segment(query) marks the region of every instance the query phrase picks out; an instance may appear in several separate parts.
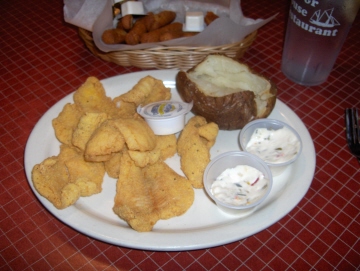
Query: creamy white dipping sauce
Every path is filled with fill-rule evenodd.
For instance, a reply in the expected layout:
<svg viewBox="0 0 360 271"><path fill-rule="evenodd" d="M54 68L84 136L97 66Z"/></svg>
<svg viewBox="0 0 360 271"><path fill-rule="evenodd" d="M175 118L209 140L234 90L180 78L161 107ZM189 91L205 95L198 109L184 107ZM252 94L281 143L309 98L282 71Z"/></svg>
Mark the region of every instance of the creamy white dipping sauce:
<svg viewBox="0 0 360 271"><path fill-rule="evenodd" d="M252 203L258 200L266 193L266 189L268 185L269 180L265 178L264 174L258 170L252 167L245 165L239 165L234 168L229 168L220 174L213 183L211 187L211 193L219 200L225 203L236 206L247 205Z"/></svg>
<svg viewBox="0 0 360 271"><path fill-rule="evenodd" d="M250 153L256 155L266 162L273 163L280 163L288 161L292 159L299 152L300 148L300 143L298 139L292 131L286 127L276 130L269 130L265 128L259 128L255 130L250 139L245 149Z"/></svg>

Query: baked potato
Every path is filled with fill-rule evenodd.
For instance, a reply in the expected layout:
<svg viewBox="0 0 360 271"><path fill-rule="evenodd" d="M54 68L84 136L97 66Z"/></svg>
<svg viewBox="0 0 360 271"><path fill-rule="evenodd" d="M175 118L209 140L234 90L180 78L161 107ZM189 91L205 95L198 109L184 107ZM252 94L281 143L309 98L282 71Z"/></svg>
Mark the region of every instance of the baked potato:
<svg viewBox="0 0 360 271"><path fill-rule="evenodd" d="M252 120L267 117L273 109L276 103L277 87L271 80L251 70L247 65L236 60L221 54L210 54L201 62L187 71L179 71L176 77L176 85L179 95L185 102L189 102L193 101L193 107L191 111L196 115L204 116L208 122L215 122L223 130L231 130L240 129Z"/></svg>

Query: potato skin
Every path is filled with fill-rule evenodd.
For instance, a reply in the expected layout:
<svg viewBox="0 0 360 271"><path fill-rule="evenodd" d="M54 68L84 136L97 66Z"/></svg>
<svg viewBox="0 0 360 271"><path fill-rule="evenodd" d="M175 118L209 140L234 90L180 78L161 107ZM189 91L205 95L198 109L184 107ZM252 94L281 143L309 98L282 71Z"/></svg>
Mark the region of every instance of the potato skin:
<svg viewBox="0 0 360 271"><path fill-rule="evenodd" d="M243 128L250 121L260 118L266 118L272 111L275 106L276 101L277 89L276 85L270 80L261 75L256 73L250 69L252 73L262 77L270 83L270 92L273 96L267 98L267 103L265 109L261 112L256 112L258 111L254 92L250 90L245 90L235 93L219 97L206 96L202 90L186 75L197 67L196 66L186 71L179 71L176 77L176 84L179 95L185 102L189 102L193 101L193 107L191 111L196 115L204 116L208 122L215 122L221 130L234 130Z"/></svg>
<svg viewBox="0 0 360 271"><path fill-rule="evenodd" d="M267 104L265 112L262 114L257 114L257 119L261 118L265 118L268 117L274 108L276 104L277 94L277 87L273 81L269 79L267 79L269 82L271 86L270 91L271 94L273 94L273 96L267 99Z"/></svg>
<svg viewBox="0 0 360 271"><path fill-rule="evenodd" d="M196 115L204 116L208 122L214 122L223 130L232 130L242 128L245 124L254 119L257 114L256 104L254 98L255 94L251 91L244 91L221 97L213 97L204 95L204 93L198 89L197 85L188 78L186 72L181 71L177 74L176 83L179 95L186 102L194 102L193 107L191 111ZM236 112L236 116L235 118L234 112Z"/></svg>

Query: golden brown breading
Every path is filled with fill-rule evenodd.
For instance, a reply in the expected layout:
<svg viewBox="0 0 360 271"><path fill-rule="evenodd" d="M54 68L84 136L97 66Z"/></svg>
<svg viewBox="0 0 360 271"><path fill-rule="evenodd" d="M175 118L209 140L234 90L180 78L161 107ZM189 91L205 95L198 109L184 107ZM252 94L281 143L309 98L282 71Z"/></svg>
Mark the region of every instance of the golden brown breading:
<svg viewBox="0 0 360 271"><path fill-rule="evenodd" d="M142 232L151 231L156 222L160 219L167 219L185 213L192 204L194 199L194 192L190 183L187 179L179 175L163 162L159 162L144 168L137 167L128 154L124 153L121 160L120 171L113 210L118 216L126 221L134 230Z"/></svg>
<svg viewBox="0 0 360 271"><path fill-rule="evenodd" d="M128 152L131 158L135 163L135 165L142 168L148 165L154 164L155 163L159 160L161 156L161 150L155 147L153 150L143 152L141 151L135 151L129 150Z"/></svg>
<svg viewBox="0 0 360 271"><path fill-rule="evenodd" d="M152 31L160 28L165 26L169 24L174 20L176 16L176 12L168 10L164 10L156 14L150 13L145 17L145 19L146 27L147 31Z"/></svg>
<svg viewBox="0 0 360 271"><path fill-rule="evenodd" d="M67 103L63 108L63 109L56 118L52 120L52 125L54 129L55 133L56 136L59 141L64 144L71 145L72 143L72 137L73 133L76 128L81 117L84 113L80 107L74 104Z"/></svg>
<svg viewBox="0 0 360 271"><path fill-rule="evenodd" d="M113 178L118 178L120 170L120 160L122 156L124 151L127 151L130 156L135 163L136 166L140 167L144 167L148 165L153 164L160 160L163 161L170 157L174 156L176 154L177 140L175 133L171 135L166 135L164 136L156 135L156 146L153 150L144 152L127 150L125 146L123 151L112 154L110 159L105 162L105 169L108 175Z"/></svg>
<svg viewBox="0 0 360 271"><path fill-rule="evenodd" d="M161 37L162 36L168 33L171 34L182 31L183 25L184 24L177 22L173 22L175 23L169 24L167 25L158 29L142 34L140 38L142 44L143 43L148 43L155 42L159 42Z"/></svg>
<svg viewBox="0 0 360 271"><path fill-rule="evenodd" d="M90 196L97 193L100 193L102 189L101 184L102 186L103 178L105 173L104 164L102 163L98 163L88 162L84 160L83 152L80 155L66 161L65 162L66 167L69 172L70 181L78 186L80 190L80 196Z"/></svg>
<svg viewBox="0 0 360 271"><path fill-rule="evenodd" d="M117 118L119 119L108 120L104 122L94 131L86 145L85 152L85 159L88 161L108 161L111 157L112 153L120 152L124 147L125 142L128 149L131 150L144 152L145 151L150 151L154 149L156 145L156 137L151 129L145 121L141 118Z"/></svg>
<svg viewBox="0 0 360 271"><path fill-rule="evenodd" d="M121 218L128 222L131 227L138 231L150 231L159 219L166 219L183 214L189 209L194 200L194 192L191 182L186 178L181 176L169 167L164 160L174 155L177 150L177 140L175 135L156 136L147 123L136 111L137 105L145 105L156 101L169 100L171 96L170 88L166 88L161 80L148 76L139 81L129 92L112 99L108 98L102 85L98 79L91 77L74 93L74 104L67 104L57 118L52 121L57 136L62 143L59 155L48 158L33 168L32 175L34 186L40 194L53 203L56 208L63 209L73 204L82 196L88 196L101 191L101 186L105 172L111 177L118 179L113 211ZM211 128L205 126L197 131L201 142L210 148L214 132Z"/></svg>
<svg viewBox="0 0 360 271"><path fill-rule="evenodd" d="M186 177L190 180L194 188L203 188L203 175L206 167L210 160L210 148L214 145L219 128L215 123L207 123L205 118L198 116L194 116L188 121L180 135L177 144L177 151L180 156L181 168Z"/></svg>
<svg viewBox="0 0 360 271"><path fill-rule="evenodd" d="M163 161L175 155L177 151L177 139L174 133L170 135L157 135L157 149L158 147L161 151L161 158Z"/></svg>
<svg viewBox="0 0 360 271"><path fill-rule="evenodd" d="M121 118L128 118L135 117L137 116L136 105L137 104L123 101L118 97L114 98L113 100L118 110L118 117Z"/></svg>
<svg viewBox="0 0 360 271"><path fill-rule="evenodd" d="M133 103L137 106L141 105L145 105L153 102L165 100L170 100L171 96L170 88L166 88L161 80L156 79L150 76L146 76L139 81L131 90L124 94L123 94L116 98L128 103Z"/></svg>
<svg viewBox="0 0 360 271"><path fill-rule="evenodd" d="M90 163L85 161L83 157L83 153L74 148L67 145L61 145L59 155L45 159L42 163L35 165L32 171L32 178L35 189L43 196L49 200L56 208L61 209L65 208L75 203L80 196L89 196L101 192L101 187L105 171L103 163Z"/></svg>
<svg viewBox="0 0 360 271"><path fill-rule="evenodd" d="M89 140L86 145L84 154L87 161L93 161L95 162L106 161L110 159L112 154L118 152L122 150L125 144L125 140L122 134L115 124L115 120L107 120L100 125L92 134Z"/></svg>
<svg viewBox="0 0 360 271"><path fill-rule="evenodd" d="M198 127L198 132L200 137L204 139L205 140L203 140L209 150L213 145L214 145L218 134L219 129L217 124L213 122L210 122L205 125Z"/></svg>
<svg viewBox="0 0 360 271"><path fill-rule="evenodd" d="M123 29L128 30L130 30L132 28L133 24L133 16L132 14L128 14L124 16L120 19L118 20L120 21L123 28Z"/></svg>
<svg viewBox="0 0 360 271"><path fill-rule="evenodd" d="M123 152L121 151L122 152L112 153L110 159L104 162L106 172L111 178L118 179L120 170L120 163Z"/></svg>
<svg viewBox="0 0 360 271"><path fill-rule="evenodd" d="M124 43L127 32L123 29L119 28L114 28L116 29L108 29L104 31L101 37L103 42L107 44L117 44Z"/></svg>
<svg viewBox="0 0 360 271"><path fill-rule="evenodd" d="M114 125L123 136L125 140L128 149L138 151L146 151L153 150L156 145L156 136L152 130L145 121L141 118L133 118L135 119L130 118L126 119L124 118L120 118L113 121Z"/></svg>
<svg viewBox="0 0 360 271"><path fill-rule="evenodd" d="M85 112L100 113L106 113L109 118L115 118L119 117L119 110L116 106L112 99L106 96L105 90L101 82L97 78L93 77L89 77L83 85L79 87L77 91L73 95L74 102Z"/></svg>
<svg viewBox="0 0 360 271"><path fill-rule="evenodd" d="M129 31L125 37L125 42L130 45L135 45L140 43L140 36L147 31L145 22L144 21L145 17L143 17L136 20L136 21L133 25L133 26Z"/></svg>
<svg viewBox="0 0 360 271"><path fill-rule="evenodd" d="M165 136L156 135L156 147L152 150L143 152L139 151L135 151L129 150L128 152L130 156L135 163L139 167L144 167L155 163L160 160L163 161L168 158L173 156L176 152L176 141L177 141L176 137L173 133L172 135L163 135Z"/></svg>
<svg viewBox="0 0 360 271"><path fill-rule="evenodd" d="M72 144L77 147L81 150L84 151L87 143L93 133L103 122L107 120L107 114L103 113L85 113L80 119L78 124L72 135Z"/></svg>

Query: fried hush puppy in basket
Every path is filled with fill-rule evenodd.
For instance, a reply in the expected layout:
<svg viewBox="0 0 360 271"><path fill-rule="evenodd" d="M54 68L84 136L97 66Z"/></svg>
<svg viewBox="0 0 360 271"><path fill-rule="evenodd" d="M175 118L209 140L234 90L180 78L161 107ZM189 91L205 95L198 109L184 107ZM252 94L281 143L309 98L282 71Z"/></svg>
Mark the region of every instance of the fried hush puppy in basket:
<svg viewBox="0 0 360 271"><path fill-rule="evenodd" d="M198 32L183 32L183 24L179 22L174 22L176 15L175 11L164 10L155 14L151 12L135 20L134 16L129 14L119 19L115 29L106 29L102 35L102 41L106 44L121 44L136 45L142 43L154 43L184 37L192 36L198 34Z"/></svg>
<svg viewBox="0 0 360 271"><path fill-rule="evenodd" d="M208 123L204 117L198 116L193 116L185 126L180 135L177 144L177 151L180 156L181 169L185 175L190 181L194 188L203 188L203 175L206 167L210 161L210 148L214 145L219 130L218 125L212 122Z"/></svg>
<svg viewBox="0 0 360 271"><path fill-rule="evenodd" d="M120 173L117 183L115 201L113 209L118 216L126 221L135 230L141 232L151 231L156 222L161 219L167 219L181 215L187 211L193 203L194 199L194 192L190 182L185 178L179 175L166 164L161 161L143 168L136 166L135 163L126 152L121 158Z"/></svg>

